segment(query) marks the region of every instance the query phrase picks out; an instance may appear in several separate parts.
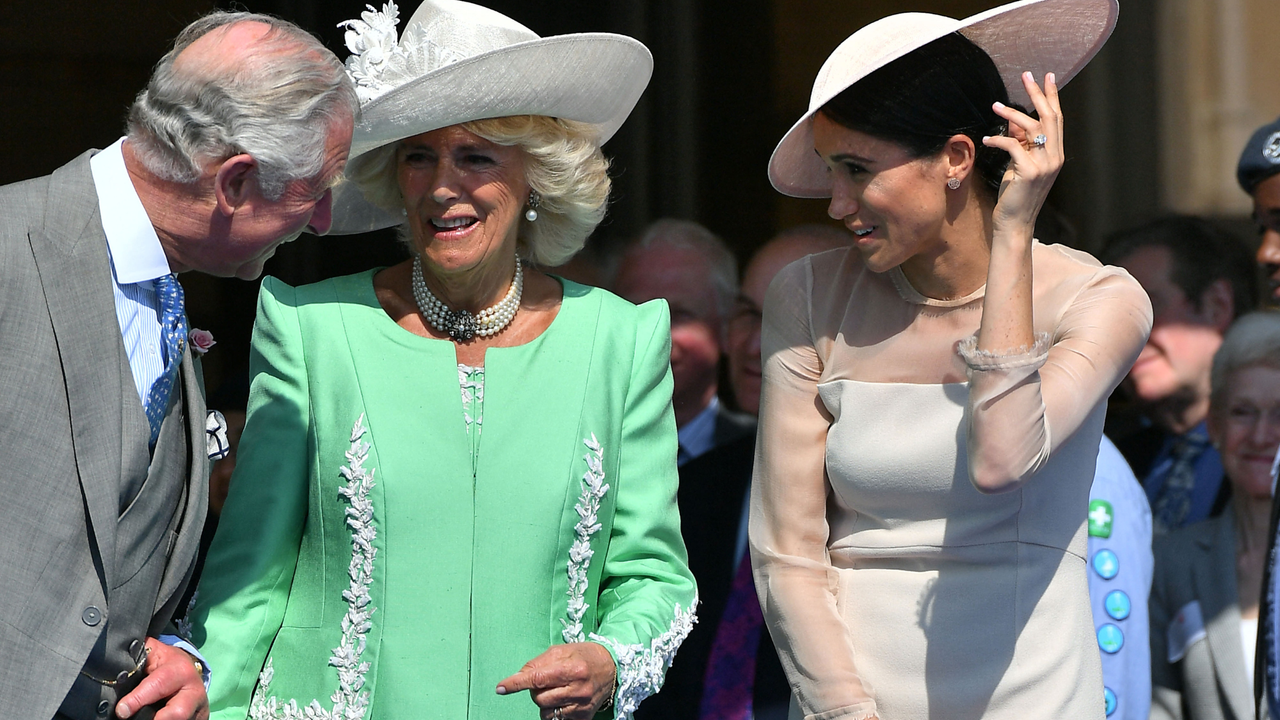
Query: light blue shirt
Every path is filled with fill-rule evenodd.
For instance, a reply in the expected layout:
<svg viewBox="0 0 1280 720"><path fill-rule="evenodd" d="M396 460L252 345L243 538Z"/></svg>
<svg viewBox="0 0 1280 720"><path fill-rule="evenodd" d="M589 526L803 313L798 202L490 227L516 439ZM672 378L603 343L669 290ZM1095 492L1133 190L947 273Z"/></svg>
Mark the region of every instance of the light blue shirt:
<svg viewBox="0 0 1280 720"><path fill-rule="evenodd" d="M99 203L99 214L106 240L114 278L113 291L116 314L137 391L144 406L151 387L164 370L165 359L161 344L161 331L159 319L159 302L152 283L154 279L171 272L166 255L125 167L122 149L122 139L90 158L90 168ZM176 635L161 635L158 639L166 644L180 648L200 659L204 667L203 679L207 690L211 671L195 647Z"/></svg>
<svg viewBox="0 0 1280 720"><path fill-rule="evenodd" d="M679 445L678 464L682 465L712 449L715 443L716 420L720 406L718 399L714 395L707 407L682 427L678 429L678 439Z"/></svg>
<svg viewBox="0 0 1280 720"><path fill-rule="evenodd" d="M124 163L122 139L90 158L90 167L99 203L99 213L107 243L114 280L113 292L117 319L139 397L144 404L154 382L163 373L165 362L159 318L159 302L153 286L154 279L171 272L167 258L152 224L130 179Z"/></svg>
<svg viewBox="0 0 1280 720"><path fill-rule="evenodd" d="M1148 600L1153 576L1152 515L1146 495L1126 461L1109 439L1102 436L1094 479L1090 492L1088 554L1088 584L1097 640L1101 655L1108 720L1148 720L1151 694Z"/></svg>

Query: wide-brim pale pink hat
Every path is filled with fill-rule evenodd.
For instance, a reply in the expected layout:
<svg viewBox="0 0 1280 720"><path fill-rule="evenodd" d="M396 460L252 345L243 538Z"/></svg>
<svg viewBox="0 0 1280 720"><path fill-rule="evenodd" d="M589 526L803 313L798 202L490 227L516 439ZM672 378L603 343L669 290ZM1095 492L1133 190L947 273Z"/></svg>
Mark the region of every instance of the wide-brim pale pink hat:
<svg viewBox="0 0 1280 720"><path fill-rule="evenodd" d="M631 37L608 33L580 33L543 38L521 24L493 10L459 0L423 0L397 40L398 8L388 1L379 12L370 7L358 20L347 21L346 45L352 53L345 63L361 100L361 118L354 130L350 158L422 133L474 120L525 115L541 115L592 124L601 145L613 136L633 110L652 76L653 60L646 46ZM373 207L350 182L335 188L333 233L361 232L399 224L404 217Z"/></svg>
<svg viewBox="0 0 1280 720"><path fill-rule="evenodd" d="M786 132L769 161L769 180L779 192L793 197L822 198L831 196L831 183L825 163L814 153L812 117L826 103L867 75L916 49L956 31L986 51L1001 74L1012 102L1030 107L1030 99L1023 86L1020 74L1030 70L1039 82L1047 72L1055 73L1059 87L1066 84L1091 60L1112 33L1118 16L1118 0L1021 0L960 20L928 13L905 13L888 16L865 26L841 43L824 63L815 80L807 112Z"/></svg>

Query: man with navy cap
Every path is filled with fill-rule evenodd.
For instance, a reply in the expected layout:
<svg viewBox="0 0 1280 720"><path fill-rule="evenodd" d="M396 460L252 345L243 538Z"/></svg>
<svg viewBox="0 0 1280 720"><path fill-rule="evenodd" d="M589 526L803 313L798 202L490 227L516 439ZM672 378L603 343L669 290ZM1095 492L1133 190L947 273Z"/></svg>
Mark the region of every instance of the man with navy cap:
<svg viewBox="0 0 1280 720"><path fill-rule="evenodd" d="M1280 305L1280 118L1258 129L1245 147L1238 164L1237 177L1239 184L1253 199L1253 217L1260 231L1261 243L1256 255L1257 262L1264 268L1268 279L1266 299L1268 305Z"/></svg>
<svg viewBox="0 0 1280 720"><path fill-rule="evenodd" d="M1267 275L1266 303L1273 307L1280 305L1280 118L1256 130L1242 153L1237 167L1237 177L1240 187L1253 198L1253 217L1259 228L1261 241L1255 257ZM1280 594L1276 547L1277 521L1280 517L1280 506L1273 501L1271 525L1271 547L1268 552L1269 559L1264 579L1255 667L1255 695L1259 703L1265 694L1272 720L1280 720L1280 671L1277 660L1280 655L1280 606L1276 599ZM1273 496L1277 469L1273 464ZM1264 717L1259 704L1259 717Z"/></svg>

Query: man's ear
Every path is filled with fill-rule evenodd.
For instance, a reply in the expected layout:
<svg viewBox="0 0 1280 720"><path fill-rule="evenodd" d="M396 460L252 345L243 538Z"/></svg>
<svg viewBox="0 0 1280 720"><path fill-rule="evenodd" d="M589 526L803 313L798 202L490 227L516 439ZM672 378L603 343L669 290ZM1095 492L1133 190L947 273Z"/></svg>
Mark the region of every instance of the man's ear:
<svg viewBox="0 0 1280 720"><path fill-rule="evenodd" d="M1224 334L1235 318L1235 298L1232 284L1227 278L1219 278L1206 287L1199 298L1200 313L1207 323L1216 328Z"/></svg>
<svg viewBox="0 0 1280 720"><path fill-rule="evenodd" d="M215 175L214 191L219 212L229 216L249 198L250 194L256 190L257 178L257 164L255 159L247 154L239 154L225 160L219 165Z"/></svg>

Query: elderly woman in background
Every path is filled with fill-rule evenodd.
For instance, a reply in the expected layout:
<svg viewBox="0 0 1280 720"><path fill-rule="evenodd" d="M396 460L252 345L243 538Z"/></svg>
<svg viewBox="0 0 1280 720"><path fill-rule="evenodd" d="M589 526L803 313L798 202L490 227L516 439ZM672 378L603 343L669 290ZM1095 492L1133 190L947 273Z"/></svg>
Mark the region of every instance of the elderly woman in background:
<svg viewBox="0 0 1280 720"><path fill-rule="evenodd" d="M1221 455L1226 478L1232 487L1230 511L1158 538L1155 545L1155 574L1150 601L1152 682L1153 690L1152 718L1189 720L1254 719L1253 688L1255 643L1258 627L1260 590L1266 558L1272 486L1271 470L1280 442L1280 312L1256 312L1240 318L1229 330L1213 361L1208 427L1211 439Z"/></svg>
<svg viewBox="0 0 1280 720"><path fill-rule="evenodd" d="M611 295L538 272L572 257L603 215L609 184L600 145L621 125L647 84L652 59L640 43L617 35L583 34L542 39L505 16L466 2L427 0L410 19L398 43L393 3L348 24L349 68L364 105L348 172L361 189L336 200L339 231L396 223L413 257L400 265L294 289L270 278L263 285L253 347L252 400L236 473L194 609L195 639L215 670L210 696L214 717L440 718L590 718L613 703L616 717L626 717L657 687L694 618L695 590L678 529L668 314L661 301L636 307ZM502 696L528 689L536 708Z"/></svg>

